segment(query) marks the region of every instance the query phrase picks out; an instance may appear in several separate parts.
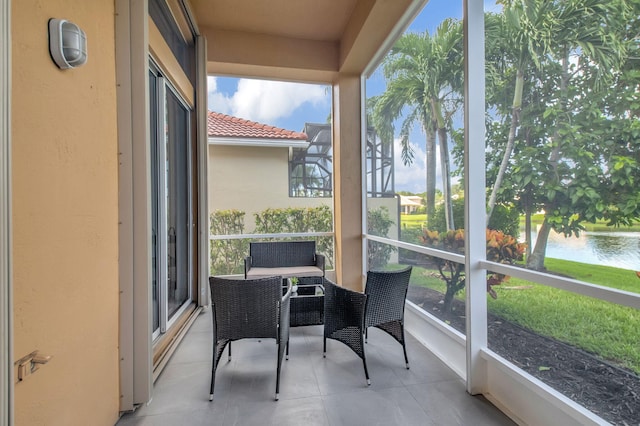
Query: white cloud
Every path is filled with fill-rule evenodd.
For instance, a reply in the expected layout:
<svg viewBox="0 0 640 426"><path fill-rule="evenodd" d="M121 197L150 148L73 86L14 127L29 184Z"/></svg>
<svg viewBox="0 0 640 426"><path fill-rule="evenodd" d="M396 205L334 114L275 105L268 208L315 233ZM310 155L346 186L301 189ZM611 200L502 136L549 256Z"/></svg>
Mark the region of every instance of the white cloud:
<svg viewBox="0 0 640 426"><path fill-rule="evenodd" d="M229 96L217 91L217 81L215 77L208 77L208 108L211 110L259 122L270 123L278 119L292 115L296 109L306 103L317 105L329 102L330 97L326 92L325 86L298 83L248 79L239 79L236 93Z"/></svg>
<svg viewBox="0 0 640 426"><path fill-rule="evenodd" d="M208 76L207 80L208 88L208 101L207 105L209 110L225 114L232 114L231 104L231 100L232 99L217 91L217 78L215 77Z"/></svg>
<svg viewBox="0 0 640 426"><path fill-rule="evenodd" d="M394 140L394 153L395 187L396 191L410 191L414 193L422 193L426 191L426 153L424 147L424 143L419 144L411 141L409 142L414 152L413 162L405 166L403 163L401 154L402 150L400 137ZM436 167L436 187L442 191L442 177L439 146L436 146L436 153L437 158ZM450 181L452 185L458 182L459 178L455 177Z"/></svg>
<svg viewBox="0 0 640 426"><path fill-rule="evenodd" d="M413 149L414 153L413 163L405 166L403 163L401 154L402 150L400 139L394 139L394 157L395 187L396 191L410 191L416 193L421 193L426 191L426 153L417 143L409 142Z"/></svg>

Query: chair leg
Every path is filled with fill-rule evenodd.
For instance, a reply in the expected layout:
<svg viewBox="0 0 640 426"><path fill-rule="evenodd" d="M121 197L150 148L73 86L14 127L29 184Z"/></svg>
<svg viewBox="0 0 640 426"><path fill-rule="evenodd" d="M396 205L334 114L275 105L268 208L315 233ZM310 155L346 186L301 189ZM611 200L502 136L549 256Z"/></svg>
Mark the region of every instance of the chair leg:
<svg viewBox="0 0 640 426"><path fill-rule="evenodd" d="M404 354L405 362L407 371L410 367L409 366L409 363L407 355L405 339L404 332L404 327L402 327L402 342L401 342Z"/></svg>
<svg viewBox="0 0 640 426"><path fill-rule="evenodd" d="M365 356L361 359L363 360L363 364L365 373L366 380L367 382L367 386L370 386L371 384L371 383L368 372Z"/></svg>
<svg viewBox="0 0 640 426"><path fill-rule="evenodd" d="M228 361L231 361L231 341L229 341L228 346Z"/></svg>
<svg viewBox="0 0 640 426"><path fill-rule="evenodd" d="M275 401L279 401L279 391L280 379L281 363L282 359L281 356L280 345L283 343L278 343L277 372L276 384ZM287 350L288 348L288 342L287 345Z"/></svg>
<svg viewBox="0 0 640 426"><path fill-rule="evenodd" d="M323 358L326 358L326 353L327 339L325 336L323 339Z"/></svg>
<svg viewBox="0 0 640 426"><path fill-rule="evenodd" d="M215 380L216 367L215 350L215 346L214 349L214 355L212 363L212 368L211 379L210 390L209 401L213 401L214 390Z"/></svg>
<svg viewBox="0 0 640 426"><path fill-rule="evenodd" d="M368 328L369 327L365 328L364 337L364 342L367 343L368 343Z"/></svg>
<svg viewBox="0 0 640 426"><path fill-rule="evenodd" d="M288 340L286 344L285 359L288 360L289 358L289 342Z"/></svg>

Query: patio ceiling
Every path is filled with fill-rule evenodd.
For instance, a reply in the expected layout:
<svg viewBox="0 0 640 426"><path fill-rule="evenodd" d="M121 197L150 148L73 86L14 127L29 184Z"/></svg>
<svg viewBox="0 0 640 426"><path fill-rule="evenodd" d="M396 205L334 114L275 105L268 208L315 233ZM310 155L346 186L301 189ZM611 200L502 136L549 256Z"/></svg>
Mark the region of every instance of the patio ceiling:
<svg viewBox="0 0 640 426"><path fill-rule="evenodd" d="M208 72L212 74L268 78L327 83L334 82L338 74L360 74L380 50L388 36L403 30L398 22L409 22L402 17L415 15L424 4L422 0L251 0L191 0L191 7L200 31L207 39Z"/></svg>

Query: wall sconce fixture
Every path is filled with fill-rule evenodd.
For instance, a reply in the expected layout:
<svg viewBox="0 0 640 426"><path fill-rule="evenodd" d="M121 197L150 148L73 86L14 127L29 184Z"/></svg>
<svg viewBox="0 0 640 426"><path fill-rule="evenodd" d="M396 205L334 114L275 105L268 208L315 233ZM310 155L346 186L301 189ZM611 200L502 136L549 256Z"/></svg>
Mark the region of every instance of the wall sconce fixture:
<svg viewBox="0 0 640 426"><path fill-rule="evenodd" d="M63 19L55 19L53 18L49 20L49 48L51 56L53 60L59 68L63 69L74 68L85 64L87 60L87 46L86 35L83 30L73 23Z"/></svg>

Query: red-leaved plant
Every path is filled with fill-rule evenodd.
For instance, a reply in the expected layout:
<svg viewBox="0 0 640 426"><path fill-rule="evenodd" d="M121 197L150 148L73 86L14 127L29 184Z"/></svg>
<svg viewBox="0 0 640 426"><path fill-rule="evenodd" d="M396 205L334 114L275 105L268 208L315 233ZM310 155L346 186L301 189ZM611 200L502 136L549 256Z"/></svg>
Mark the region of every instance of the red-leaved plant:
<svg viewBox="0 0 640 426"><path fill-rule="evenodd" d="M487 259L494 262L512 264L516 261L523 260L526 244L517 242L514 237L495 230L486 230ZM443 302L443 312L450 312L455 295L465 287L465 271L464 264L430 256L438 268L440 274L446 284L446 290ZM441 250L461 254L465 254L465 234L463 228L440 233L438 231L424 230L421 239L422 245ZM492 272L487 272L487 292L495 299L497 294L493 286L498 285L508 280L509 276Z"/></svg>

